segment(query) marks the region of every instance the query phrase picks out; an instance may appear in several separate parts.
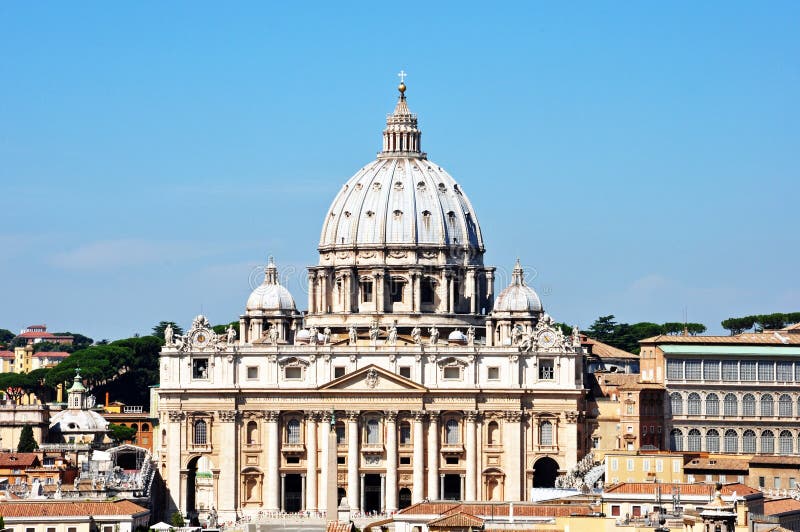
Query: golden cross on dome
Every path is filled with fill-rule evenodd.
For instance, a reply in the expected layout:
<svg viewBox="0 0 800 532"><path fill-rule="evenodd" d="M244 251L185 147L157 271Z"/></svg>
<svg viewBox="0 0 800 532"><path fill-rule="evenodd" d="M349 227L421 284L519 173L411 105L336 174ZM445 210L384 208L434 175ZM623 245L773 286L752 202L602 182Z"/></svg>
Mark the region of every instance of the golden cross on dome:
<svg viewBox="0 0 800 532"><path fill-rule="evenodd" d="M397 74L399 78L400 76L401 82L402 83L404 83L404 80L407 75L407 73L403 70L402 70Z"/></svg>

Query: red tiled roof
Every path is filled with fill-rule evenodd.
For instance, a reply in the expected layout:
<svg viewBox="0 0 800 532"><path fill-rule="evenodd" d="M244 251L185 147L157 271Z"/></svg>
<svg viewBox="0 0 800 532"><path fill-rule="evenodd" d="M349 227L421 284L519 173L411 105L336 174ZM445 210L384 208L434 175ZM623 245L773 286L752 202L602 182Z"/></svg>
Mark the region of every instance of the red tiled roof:
<svg viewBox="0 0 800 532"><path fill-rule="evenodd" d="M772 516L785 513L798 512L800 511L800 501L790 498L785 498L781 499L764 500L764 515Z"/></svg>
<svg viewBox="0 0 800 532"><path fill-rule="evenodd" d="M423 501L407 507L399 511L398 514L413 515L443 514L451 510L453 510L461 506L459 503L455 503L451 501L443 502L425 502Z"/></svg>
<svg viewBox="0 0 800 532"><path fill-rule="evenodd" d="M38 460L38 455L35 453L0 453L0 467L11 468L25 468L36 464Z"/></svg>
<svg viewBox="0 0 800 532"><path fill-rule="evenodd" d="M43 516L52 517L87 516L126 515L138 515L148 510L128 500L122 500L113 502L52 502L32 501L4 502L0 503L0 513L6 518L37 517Z"/></svg>
<svg viewBox="0 0 800 532"><path fill-rule="evenodd" d="M760 333L744 333L732 336L694 336L672 335L660 335L640 340L639 344L710 344L708 345L721 344L756 345L795 345L800 344L800 337L796 337L796 334L775 336L781 331L768 331Z"/></svg>
<svg viewBox="0 0 800 532"><path fill-rule="evenodd" d="M13 352L11 351L0 351L0 358L14 358L15 356Z"/></svg>
<svg viewBox="0 0 800 532"><path fill-rule="evenodd" d="M332 521L327 523L326 532L351 532L354 526L352 522Z"/></svg>
<svg viewBox="0 0 800 532"><path fill-rule="evenodd" d="M441 501L421 502L401 510L397 515L438 515L451 514L457 512L477 516L495 516L502 517L510 515L510 503L457 503ZM563 517L573 515L590 515L597 510L588 505L514 503L513 512L514 516L523 517Z"/></svg>
<svg viewBox="0 0 800 532"><path fill-rule="evenodd" d="M639 356L629 352L622 350L589 337L585 334L581 334L581 344L584 346L590 346L590 350L591 354L600 358L608 358L627 359L638 360Z"/></svg>
<svg viewBox="0 0 800 532"><path fill-rule="evenodd" d="M478 527L483 526L484 520L470 514L462 512L458 512L452 513L428 522L428 527Z"/></svg>
<svg viewBox="0 0 800 532"><path fill-rule="evenodd" d="M657 491L660 487L662 493L670 493L674 487L679 490L682 495L712 495L715 489L714 485L701 483L688 484L682 483L629 483L625 482L607 486L604 493L633 494L646 494L655 495ZM759 493L759 490L754 489L740 483L730 483L722 486L721 494L727 496L731 495L735 492L739 495L749 495Z"/></svg>
<svg viewBox="0 0 800 532"><path fill-rule="evenodd" d="M51 358L63 358L68 357L71 353L60 351L55 351L51 352L41 351L33 355L34 357Z"/></svg>
<svg viewBox="0 0 800 532"><path fill-rule="evenodd" d="M24 332L17 336L20 338L54 338L56 337L53 333L34 331L30 331L28 332Z"/></svg>

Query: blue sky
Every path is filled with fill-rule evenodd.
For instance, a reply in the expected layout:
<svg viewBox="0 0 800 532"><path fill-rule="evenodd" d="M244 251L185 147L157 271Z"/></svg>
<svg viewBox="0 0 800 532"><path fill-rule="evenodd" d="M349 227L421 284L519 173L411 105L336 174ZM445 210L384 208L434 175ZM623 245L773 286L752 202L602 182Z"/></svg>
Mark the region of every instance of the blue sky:
<svg viewBox="0 0 800 532"><path fill-rule="evenodd" d="M518 255L552 316L585 328L599 315L614 314L622 321L680 321L685 313L720 333L719 321L731 316L800 309L796 270L799 257L797 213L800 141L800 5L796 2L519 2L490 6L485 2L244 3L160 2L0 2L0 295L0 328L16 329L44 321L54 331L72 330L103 339L146 332L161 319L187 324L202 310L215 324L237 318L267 256L274 254L300 307L305 308L304 267L314 263L323 215L343 182L376 155L386 114L394 108L398 70L406 69L409 105L420 117L425 152L459 181L478 212L487 246L487 262L508 271Z"/></svg>

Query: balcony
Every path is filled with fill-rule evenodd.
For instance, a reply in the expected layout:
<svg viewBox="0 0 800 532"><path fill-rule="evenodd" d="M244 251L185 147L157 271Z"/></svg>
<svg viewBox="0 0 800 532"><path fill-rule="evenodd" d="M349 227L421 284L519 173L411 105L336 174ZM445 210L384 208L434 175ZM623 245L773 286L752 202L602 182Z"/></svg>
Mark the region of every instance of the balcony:
<svg viewBox="0 0 800 532"><path fill-rule="evenodd" d="M441 452L444 454L460 454L464 452L464 447L462 443L444 443L441 448Z"/></svg>
<svg viewBox="0 0 800 532"><path fill-rule="evenodd" d="M361 449L362 453L367 454L382 454L384 450L384 447L382 443L363 443Z"/></svg>
<svg viewBox="0 0 800 532"><path fill-rule="evenodd" d="M285 455L299 455L305 453L305 445L302 443L283 443L281 449L282 453Z"/></svg>

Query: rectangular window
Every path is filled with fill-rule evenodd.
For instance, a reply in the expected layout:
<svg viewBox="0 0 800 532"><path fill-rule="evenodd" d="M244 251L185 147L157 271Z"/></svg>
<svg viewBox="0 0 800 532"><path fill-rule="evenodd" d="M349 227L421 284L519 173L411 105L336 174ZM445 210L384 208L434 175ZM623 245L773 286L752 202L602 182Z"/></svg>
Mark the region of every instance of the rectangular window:
<svg viewBox="0 0 800 532"><path fill-rule="evenodd" d="M337 465L346 465L346 456L337 456Z"/></svg>
<svg viewBox="0 0 800 532"><path fill-rule="evenodd" d="M198 358L192 360L192 379L208 379L208 358Z"/></svg>
<svg viewBox="0 0 800 532"><path fill-rule="evenodd" d="M400 465L411 465L411 457L409 456L401 456L399 460Z"/></svg>
<svg viewBox="0 0 800 532"><path fill-rule="evenodd" d="M763 476L759 476L758 479L758 484L760 488L764 488L765 486L765 477Z"/></svg>
<svg viewBox="0 0 800 532"><path fill-rule="evenodd" d="M256 366L248 366L247 369L247 379L252 380L258 379L258 367Z"/></svg>
<svg viewBox="0 0 800 532"><path fill-rule="evenodd" d="M633 504L631 513L632 517L641 517L641 506L639 505L634 505Z"/></svg>
<svg viewBox="0 0 800 532"><path fill-rule="evenodd" d="M758 364L758 380L762 382L770 382L774 381L774 363L772 362L760 361Z"/></svg>
<svg viewBox="0 0 800 532"><path fill-rule="evenodd" d="M488 374L488 380L499 380L499 368L497 367L489 367L487 372Z"/></svg>
<svg viewBox="0 0 800 532"><path fill-rule="evenodd" d="M399 373L402 377L410 379L411 377L411 367L409 366L401 366L399 369Z"/></svg>
<svg viewBox="0 0 800 532"><path fill-rule="evenodd" d="M773 480L774 488L775 489L781 489L781 478L777 476L775 476Z"/></svg>
<svg viewBox="0 0 800 532"><path fill-rule="evenodd" d="M616 458L612 458L611 461L611 470L613 471L617 471L618 469L618 459Z"/></svg>
<svg viewBox="0 0 800 532"><path fill-rule="evenodd" d="M667 380L683 380L683 361L679 359L667 359Z"/></svg>
<svg viewBox="0 0 800 532"><path fill-rule="evenodd" d="M103 532L113 532L114 527L111 525L104 525L103 528Z"/></svg>
<svg viewBox="0 0 800 532"><path fill-rule="evenodd" d="M554 360L549 359L539 361L539 380L554 380Z"/></svg>
<svg viewBox="0 0 800 532"><path fill-rule="evenodd" d="M599 437L596 437L592 438L592 447L596 449L599 448L600 444L600 439Z"/></svg>
<svg viewBox="0 0 800 532"><path fill-rule="evenodd" d="M56 530L56 528L54 527L47 527L47 532L55 532Z"/></svg>
<svg viewBox="0 0 800 532"><path fill-rule="evenodd" d="M793 373L792 362L778 362L776 367L777 379L778 382L792 382Z"/></svg>
<svg viewBox="0 0 800 532"><path fill-rule="evenodd" d="M794 381L796 382L800 382L800 363L795 363L794 368Z"/></svg>
<svg viewBox="0 0 800 532"><path fill-rule="evenodd" d="M288 380L301 380L303 375L302 374L302 367L285 367L285 378Z"/></svg>
<svg viewBox="0 0 800 532"><path fill-rule="evenodd" d="M68 527L67 530L67 532L77 532L77 527Z"/></svg>
<svg viewBox="0 0 800 532"><path fill-rule="evenodd" d="M632 459L628 459L626 462L627 471L634 471L634 460Z"/></svg>
<svg viewBox="0 0 800 532"><path fill-rule="evenodd" d="M335 431L336 430L337 445L342 445L346 443L346 437L345 428L343 424L337 424Z"/></svg>
<svg viewBox="0 0 800 532"><path fill-rule="evenodd" d="M673 473L680 473L681 469L682 461L680 460L673 460Z"/></svg>
<svg viewBox="0 0 800 532"><path fill-rule="evenodd" d="M390 293L390 301L393 303L403 303L403 298L405 285L405 281L400 279L396 279L392 278L389 283Z"/></svg>
<svg viewBox="0 0 800 532"><path fill-rule="evenodd" d="M420 282L421 300L421 304L434 304L435 294L435 285L432 279L425 278Z"/></svg>
<svg viewBox="0 0 800 532"><path fill-rule="evenodd" d="M711 361L707 360L703 362L703 379L706 381L719 381L720 377L720 361Z"/></svg>
<svg viewBox="0 0 800 532"><path fill-rule="evenodd" d="M615 517L620 516L620 506L618 505L612 505L611 508L611 515Z"/></svg>
<svg viewBox="0 0 800 532"><path fill-rule="evenodd" d="M334 378L339 378L344 376L346 368L343 366L335 366L334 369Z"/></svg>
<svg viewBox="0 0 800 532"><path fill-rule="evenodd" d="M300 457L298 456L287 456L286 459L286 463L290 465L296 465L300 463Z"/></svg>
<svg viewBox="0 0 800 532"><path fill-rule="evenodd" d="M722 362L722 381L738 381L738 362L736 361L726 360Z"/></svg>
<svg viewBox="0 0 800 532"><path fill-rule="evenodd" d="M642 463L642 470L645 472L649 472L650 470L650 460L648 459L644 459Z"/></svg>
<svg viewBox="0 0 800 532"><path fill-rule="evenodd" d="M685 380L691 380L696 381L701 379L701 360L687 360L685 363Z"/></svg>
<svg viewBox="0 0 800 532"><path fill-rule="evenodd" d="M719 482L725 484L726 482L726 475L722 474L720 474L719 477Z"/></svg>
<svg viewBox="0 0 800 532"><path fill-rule="evenodd" d="M451 367L447 367L443 368L443 378L447 380L461 380L461 368L457 366L453 366Z"/></svg>
<svg viewBox="0 0 800 532"><path fill-rule="evenodd" d="M756 361L741 361L740 366L740 381L756 381Z"/></svg>
<svg viewBox="0 0 800 532"><path fill-rule="evenodd" d="M445 461L446 465L458 465L459 463L459 458L457 457L446 457Z"/></svg>
<svg viewBox="0 0 800 532"><path fill-rule="evenodd" d="M364 303L369 303L373 301L373 284L371 280L365 280L360 282L361 300Z"/></svg>
<svg viewBox="0 0 800 532"><path fill-rule="evenodd" d="M794 477L790 477L789 480L789 488L791 489L795 489L797 485L796 484L796 478Z"/></svg>
<svg viewBox="0 0 800 532"><path fill-rule="evenodd" d="M400 426L400 445L408 445L412 443L411 438L411 427L409 423L402 423Z"/></svg>

